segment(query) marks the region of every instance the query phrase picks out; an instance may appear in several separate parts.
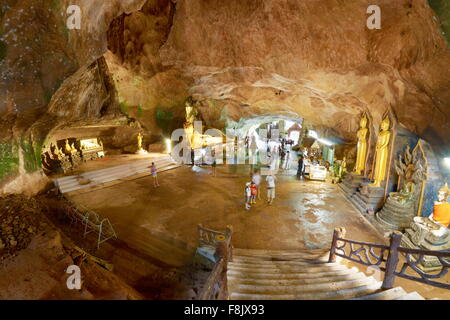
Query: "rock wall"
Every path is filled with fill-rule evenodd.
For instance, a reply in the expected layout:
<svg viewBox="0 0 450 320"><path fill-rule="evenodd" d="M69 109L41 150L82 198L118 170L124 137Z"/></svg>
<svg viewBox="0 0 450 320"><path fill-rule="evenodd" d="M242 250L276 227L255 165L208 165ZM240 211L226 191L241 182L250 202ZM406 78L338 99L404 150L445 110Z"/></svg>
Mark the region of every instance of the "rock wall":
<svg viewBox="0 0 450 320"><path fill-rule="evenodd" d="M12 193L21 193L32 195L45 188L49 181L41 169L41 152L52 131L75 125L81 126L102 122L113 122L121 116L117 100L117 92L103 57L107 44L107 32L110 22L117 16L123 13L139 9L146 1L92 1L88 0L72 1L55 0L42 2L37 0L8 0L0 5L0 191L0 195ZM80 5L82 12L81 30L68 30L66 26L67 8L71 4Z"/></svg>
<svg viewBox="0 0 450 320"><path fill-rule="evenodd" d="M121 97L147 112L144 121L156 113L156 109L174 97L178 106L183 96L192 96L198 101L197 108L208 126L223 126L226 118L238 123L240 119L271 113L290 114L294 117L303 117L317 126L332 128L340 137L353 142L361 111L367 111L373 119L372 130L377 131L382 115L389 109L393 110L401 124L437 146L448 146L450 142L446 128L450 112L450 52L442 30L446 26L445 5L433 3L438 10L439 18L425 0L377 1L381 9L382 30L369 30L366 26L368 6L372 4L370 0L345 2L337 0L299 1L275 0L255 1L183 0L175 1L148 1L140 11L117 18L109 32L109 49L107 61L122 76L115 80ZM177 84L177 92L164 89L171 84ZM157 93L148 88L158 88Z"/></svg>
<svg viewBox="0 0 450 320"><path fill-rule="evenodd" d="M67 121L80 121L84 124L94 123L105 117L116 117L119 110L139 120L155 139L182 123L185 99L192 95L197 102L197 108L207 125L222 128L227 122L267 114L286 114L307 119L315 126L332 129L340 137L353 142L361 111L369 112L372 122L372 130L377 131L382 116L387 109L392 109L400 124L429 142L442 154L450 144L448 129L450 109L450 51L442 30L449 23L439 1L439 18L425 0L380 0L382 30L370 30L366 27L368 0L355 1L325 0L308 1L274 0L255 1L251 0L72 0L4 0L0 6L0 110L2 130L0 134L0 179L17 175L20 170L31 173L37 170L39 149L51 129ZM66 26L68 4L80 5L82 12L81 30L68 30ZM106 62L113 75L113 80L94 74L97 70L104 75L106 66L99 58L105 54ZM114 100L114 85L117 89L118 99Z"/></svg>

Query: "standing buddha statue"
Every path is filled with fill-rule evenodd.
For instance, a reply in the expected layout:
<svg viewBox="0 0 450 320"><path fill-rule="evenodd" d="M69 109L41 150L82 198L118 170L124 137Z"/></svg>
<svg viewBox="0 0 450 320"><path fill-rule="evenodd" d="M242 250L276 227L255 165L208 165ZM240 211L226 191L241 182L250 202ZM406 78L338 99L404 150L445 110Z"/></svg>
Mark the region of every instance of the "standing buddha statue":
<svg viewBox="0 0 450 320"><path fill-rule="evenodd" d="M143 136L140 132L137 137L138 143L138 151L139 151L143 150L142 145Z"/></svg>
<svg viewBox="0 0 450 320"><path fill-rule="evenodd" d="M382 182L385 180L386 174L387 162L389 155L389 145L391 134L389 130L390 126L390 121L387 115L386 118L382 121L380 126L381 130L378 136L376 147L376 157L375 168L373 178L374 182L368 186L376 187L380 187Z"/></svg>
<svg viewBox="0 0 450 320"><path fill-rule="evenodd" d="M364 173L367 151L367 137L368 131L367 124L368 120L365 114L361 119L360 124L360 128L357 133L358 142L357 145L357 157L354 171L353 173L357 175L362 175L360 174Z"/></svg>

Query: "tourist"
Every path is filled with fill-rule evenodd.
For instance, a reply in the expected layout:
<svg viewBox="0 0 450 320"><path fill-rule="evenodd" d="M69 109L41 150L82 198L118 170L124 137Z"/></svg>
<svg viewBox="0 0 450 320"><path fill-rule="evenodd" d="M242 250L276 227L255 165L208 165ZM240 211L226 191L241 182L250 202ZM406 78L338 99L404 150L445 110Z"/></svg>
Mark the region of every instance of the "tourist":
<svg viewBox="0 0 450 320"><path fill-rule="evenodd" d="M157 169L154 162L152 162L152 164L150 168L151 168L151 176L153 177L153 181L154 187L158 187L160 186L158 180L157 173Z"/></svg>
<svg viewBox="0 0 450 320"><path fill-rule="evenodd" d="M255 183L252 181L250 186L251 192L251 204L256 204L257 187Z"/></svg>
<svg viewBox="0 0 450 320"><path fill-rule="evenodd" d="M290 168L290 151L288 150L286 151L284 167L285 170L289 170Z"/></svg>
<svg viewBox="0 0 450 320"><path fill-rule="evenodd" d="M275 180L276 180L275 176L271 173L266 177L267 187L267 200L268 204L272 204L273 201L275 197Z"/></svg>
<svg viewBox="0 0 450 320"><path fill-rule="evenodd" d="M212 176L214 176L215 178L216 174L216 168L217 164L215 156L213 156L212 163L211 168L212 166Z"/></svg>
<svg viewBox="0 0 450 320"><path fill-rule="evenodd" d="M260 186L261 180L261 176L259 172L257 171L255 171L252 177L252 182L254 182L257 188L257 196L258 200L261 200L260 194L261 194Z"/></svg>
<svg viewBox="0 0 450 320"><path fill-rule="evenodd" d="M303 179L304 168L303 163L303 156L299 156L298 165L297 174L297 178L298 180Z"/></svg>
<svg viewBox="0 0 450 320"><path fill-rule="evenodd" d="M286 152L284 148L282 149L278 149L280 150L279 153L281 156L280 166L282 170L283 168L284 170L286 158Z"/></svg>
<svg viewBox="0 0 450 320"><path fill-rule="evenodd" d="M195 163L195 152L194 148L191 148L191 163L194 167Z"/></svg>
<svg viewBox="0 0 450 320"><path fill-rule="evenodd" d="M246 210L250 210L251 206L251 190L250 185L251 187L251 182L247 182L246 184L245 191L245 208Z"/></svg>

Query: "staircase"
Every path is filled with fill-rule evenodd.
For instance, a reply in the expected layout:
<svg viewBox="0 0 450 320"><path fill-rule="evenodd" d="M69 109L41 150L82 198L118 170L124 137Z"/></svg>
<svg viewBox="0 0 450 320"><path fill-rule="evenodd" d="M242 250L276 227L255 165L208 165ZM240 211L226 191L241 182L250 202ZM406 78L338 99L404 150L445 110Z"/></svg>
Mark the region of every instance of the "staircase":
<svg viewBox="0 0 450 320"><path fill-rule="evenodd" d="M127 177L145 173L150 174L149 166L154 162L159 172L161 172L179 166L168 154L156 157L138 161L136 161L121 165L93 171L87 172L77 175L68 176L56 179L53 180L61 193L67 193L84 189L91 189L96 186L99 186L106 183L114 181L118 181Z"/></svg>
<svg viewBox="0 0 450 320"><path fill-rule="evenodd" d="M372 277L367 276L355 267L350 268L337 262L333 263L328 263L329 250L304 250L300 251L240 249L234 248L232 262L228 262L227 278L229 295L230 299L245 300L320 300L341 299L364 300L425 300L422 296L415 292L407 294L400 286L385 291L381 291L381 282L377 281Z"/></svg>

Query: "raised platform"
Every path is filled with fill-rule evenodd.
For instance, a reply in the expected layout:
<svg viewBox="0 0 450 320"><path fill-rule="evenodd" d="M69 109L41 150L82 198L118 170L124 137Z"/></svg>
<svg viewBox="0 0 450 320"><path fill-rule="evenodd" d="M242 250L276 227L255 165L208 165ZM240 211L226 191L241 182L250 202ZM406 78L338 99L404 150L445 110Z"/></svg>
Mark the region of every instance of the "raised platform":
<svg viewBox="0 0 450 320"><path fill-rule="evenodd" d="M167 169L180 166L168 155L160 154L157 155L153 154L152 156L148 156L143 159L135 160L131 158L123 164L109 167L103 169L84 172L80 174L53 179L56 186L57 186L61 193L67 193L85 189L89 189L126 178L131 176L140 175L149 175L150 171L149 167L153 161L154 162L159 172L163 171ZM124 162L123 158L119 158L112 162ZM97 167L100 163L95 163Z"/></svg>
<svg viewBox="0 0 450 320"><path fill-rule="evenodd" d="M359 187L357 192L352 195L349 199L361 213L366 213L370 211L376 212L381 209L384 199L384 187L374 187L368 186L369 182L363 182L361 186Z"/></svg>
<svg viewBox="0 0 450 320"><path fill-rule="evenodd" d="M356 193L363 182L368 182L367 178L361 175L357 175L349 173L347 173L344 177L341 183L337 184L345 194L347 198L349 198Z"/></svg>
<svg viewBox="0 0 450 320"><path fill-rule="evenodd" d="M417 267L426 272L434 272L442 270L442 265L437 257L433 256L427 256L425 255L421 263L417 263ZM406 232L403 236L401 242L401 246L404 247L413 249L430 250L441 252L450 252L450 248L445 249L439 248L440 250L437 249L433 250L432 248L421 246L417 246L411 239L412 235L411 229L407 229ZM418 256L413 255L414 259L418 259ZM445 260L449 262L450 260Z"/></svg>
<svg viewBox="0 0 450 320"><path fill-rule="evenodd" d="M396 230L403 231L410 226L411 222L415 215L414 207L414 203L412 202L402 205L396 201L389 197L380 212L376 213L376 220L391 229Z"/></svg>

